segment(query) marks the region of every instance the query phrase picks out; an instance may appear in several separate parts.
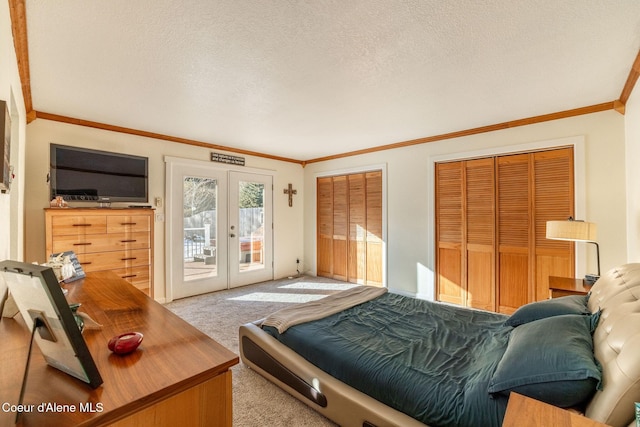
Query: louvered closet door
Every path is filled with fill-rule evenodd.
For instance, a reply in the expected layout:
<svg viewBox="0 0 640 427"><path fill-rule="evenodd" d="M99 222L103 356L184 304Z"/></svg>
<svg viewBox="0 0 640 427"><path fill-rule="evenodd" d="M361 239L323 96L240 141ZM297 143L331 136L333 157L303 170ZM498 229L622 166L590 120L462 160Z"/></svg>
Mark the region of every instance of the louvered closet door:
<svg viewBox="0 0 640 427"><path fill-rule="evenodd" d="M379 286L383 286L383 214L382 171L374 171L365 173L366 189L366 259L367 259L365 276L366 280L366 284Z"/></svg>
<svg viewBox="0 0 640 427"><path fill-rule="evenodd" d="M436 264L437 276L436 283L438 300L461 305L465 305L465 294L466 282L462 281L467 277L463 273L462 267L463 225L463 162L453 162L449 163L438 163L435 168L436 188L436 237L437 247Z"/></svg>
<svg viewBox="0 0 640 427"><path fill-rule="evenodd" d="M573 215L574 209L574 176L573 149L568 148L534 153L534 195L535 203L534 207L535 223L535 300L543 300L549 298L548 276L570 277L574 276L574 244L569 242L546 239L546 222L550 220L563 220Z"/></svg>
<svg viewBox="0 0 640 427"><path fill-rule="evenodd" d="M348 249L348 281L356 283L362 282L365 275L366 267L366 255L365 251L366 247L366 220L365 177L364 173L360 174L355 174L347 176L349 188L349 226Z"/></svg>
<svg viewBox="0 0 640 427"><path fill-rule="evenodd" d="M320 276L329 277L333 277L333 182L331 176L317 179L317 255L317 274Z"/></svg>
<svg viewBox="0 0 640 427"><path fill-rule="evenodd" d="M532 280L530 262L530 243L533 226L532 219L530 215L530 157L527 153L519 155L503 156L497 159L498 231L498 273L499 277L498 300L498 311L508 313L530 301L529 284Z"/></svg>
<svg viewBox="0 0 640 427"><path fill-rule="evenodd" d="M495 260L494 256L495 248L495 195L494 158L470 160L465 162L465 224L466 258L463 262L467 275L466 306L493 311L495 310Z"/></svg>
<svg viewBox="0 0 640 427"><path fill-rule="evenodd" d="M347 239L349 231L349 203L348 182L346 176L338 176L333 178L333 260L332 277L339 280L348 280L348 254Z"/></svg>
<svg viewBox="0 0 640 427"><path fill-rule="evenodd" d="M436 164L436 291L438 300L489 310L510 313L526 303L549 298L548 279L550 275L571 276L574 269L574 251L571 243L546 240L546 221L565 219L573 214L573 148L553 150L464 161Z"/></svg>
<svg viewBox="0 0 640 427"><path fill-rule="evenodd" d="M317 275L363 284L383 286L383 235L382 212L382 170L363 173L317 178Z"/></svg>

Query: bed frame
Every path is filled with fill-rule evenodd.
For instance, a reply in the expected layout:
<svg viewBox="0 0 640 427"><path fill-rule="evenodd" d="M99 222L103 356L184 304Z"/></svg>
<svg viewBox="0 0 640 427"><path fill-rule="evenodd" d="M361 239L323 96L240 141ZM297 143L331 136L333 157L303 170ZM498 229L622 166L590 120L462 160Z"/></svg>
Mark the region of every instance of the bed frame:
<svg viewBox="0 0 640 427"><path fill-rule="evenodd" d="M616 427L625 427L634 421L634 402L640 402L640 263L625 265L612 269L600 278L593 287L588 304L590 311L602 310L598 326L593 336L595 356L602 366L603 372L602 390L598 390L586 408L585 415L594 420ZM343 383L321 370L262 330L259 326L261 320L241 326L239 332L240 355L243 363L306 404L343 427L358 427L425 426L418 421L392 408Z"/></svg>

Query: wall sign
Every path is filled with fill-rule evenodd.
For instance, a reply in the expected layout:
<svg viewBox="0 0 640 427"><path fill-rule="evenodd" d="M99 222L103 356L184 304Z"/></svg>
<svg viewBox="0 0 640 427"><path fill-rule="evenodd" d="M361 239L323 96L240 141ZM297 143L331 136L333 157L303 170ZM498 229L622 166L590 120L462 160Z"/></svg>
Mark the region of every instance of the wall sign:
<svg viewBox="0 0 640 427"><path fill-rule="evenodd" d="M243 157L236 156L219 153L211 152L211 161L216 162L235 165L244 166L245 164L245 158Z"/></svg>

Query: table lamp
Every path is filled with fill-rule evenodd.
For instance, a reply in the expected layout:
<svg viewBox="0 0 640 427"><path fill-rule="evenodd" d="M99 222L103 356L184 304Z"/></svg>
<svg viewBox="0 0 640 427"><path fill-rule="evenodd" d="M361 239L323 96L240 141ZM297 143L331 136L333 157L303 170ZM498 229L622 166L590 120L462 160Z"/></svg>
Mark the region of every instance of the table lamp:
<svg viewBox="0 0 640 427"><path fill-rule="evenodd" d="M600 267L599 246L596 241L597 237L597 224L580 220L575 220L570 216L568 220L560 221L547 221L546 226L546 238L553 240L575 241L595 244L596 249L597 263L597 275L591 274L587 274L584 279L587 284L593 284L600 276Z"/></svg>

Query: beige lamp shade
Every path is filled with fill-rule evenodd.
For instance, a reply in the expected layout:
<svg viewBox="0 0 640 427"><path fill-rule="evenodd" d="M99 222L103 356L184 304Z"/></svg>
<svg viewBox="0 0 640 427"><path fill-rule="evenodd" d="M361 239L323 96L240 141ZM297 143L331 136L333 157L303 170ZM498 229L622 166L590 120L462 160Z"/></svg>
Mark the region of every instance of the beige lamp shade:
<svg viewBox="0 0 640 427"><path fill-rule="evenodd" d="M546 238L554 240L581 241L590 242L597 242L597 225L594 223L569 219L570 220L556 221L547 221L546 226Z"/></svg>

